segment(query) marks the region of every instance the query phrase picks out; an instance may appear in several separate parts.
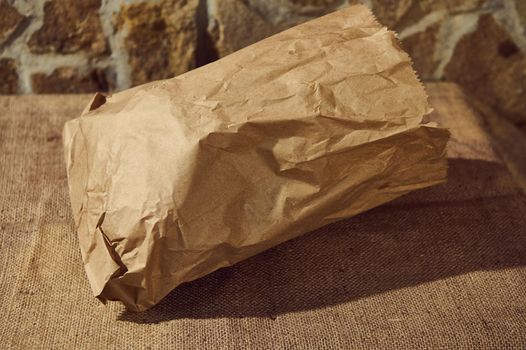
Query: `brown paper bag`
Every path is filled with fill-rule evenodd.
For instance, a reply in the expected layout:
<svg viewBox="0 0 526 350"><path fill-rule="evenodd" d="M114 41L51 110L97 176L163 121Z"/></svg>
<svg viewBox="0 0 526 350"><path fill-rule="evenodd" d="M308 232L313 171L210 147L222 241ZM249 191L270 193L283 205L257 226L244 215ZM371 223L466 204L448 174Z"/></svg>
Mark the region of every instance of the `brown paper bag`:
<svg viewBox="0 0 526 350"><path fill-rule="evenodd" d="M332 222L352 216L414 190L443 182L446 176L445 147L449 132L430 125L423 125L421 118L430 111L424 90L411 67L410 58L398 46L394 34L379 25L366 7L354 6L298 26L255 44L213 63L172 79L150 83L105 98L98 93L81 117L67 123L63 132L71 199L84 264L94 293L101 300L119 300L132 310L144 310L156 304L177 286L254 255L266 249Z"/></svg>

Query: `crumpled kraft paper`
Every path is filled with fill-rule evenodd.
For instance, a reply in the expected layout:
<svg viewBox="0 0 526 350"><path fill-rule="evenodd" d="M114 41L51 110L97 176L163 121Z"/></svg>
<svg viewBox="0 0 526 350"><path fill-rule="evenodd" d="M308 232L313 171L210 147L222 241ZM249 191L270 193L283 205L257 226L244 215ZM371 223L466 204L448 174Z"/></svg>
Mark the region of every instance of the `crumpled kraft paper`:
<svg viewBox="0 0 526 350"><path fill-rule="evenodd" d="M144 310L153 306L177 286L254 255L280 243L332 222L352 216L414 190L443 182L446 176L445 147L449 134L446 130L423 124L422 119L430 110L425 92L411 67L410 57L399 48L394 34L378 24L368 9L362 6L353 6L287 30L210 64L172 79L150 83L107 97L97 94L83 114L65 125L64 140L71 199L84 265L94 293L100 300L119 300L132 310Z"/></svg>

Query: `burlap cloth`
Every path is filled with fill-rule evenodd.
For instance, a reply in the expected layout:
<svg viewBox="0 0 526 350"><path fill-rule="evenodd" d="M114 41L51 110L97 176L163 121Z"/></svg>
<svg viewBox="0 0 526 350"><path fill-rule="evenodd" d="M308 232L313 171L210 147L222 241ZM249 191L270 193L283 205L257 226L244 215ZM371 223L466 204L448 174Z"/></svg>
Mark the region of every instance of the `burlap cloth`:
<svg viewBox="0 0 526 350"><path fill-rule="evenodd" d="M473 111L455 85L430 85L431 104L438 110L432 117L451 129L449 183L413 193L377 209L306 235L239 264L178 288L154 309L138 314L125 311L120 304L101 305L93 298L84 273L70 211L60 132L65 121L80 114L88 96L38 96L0 97L0 302L0 348L94 349L99 348L295 348L420 349L425 348L524 349L526 345L526 200L503 164L495 154Z"/></svg>

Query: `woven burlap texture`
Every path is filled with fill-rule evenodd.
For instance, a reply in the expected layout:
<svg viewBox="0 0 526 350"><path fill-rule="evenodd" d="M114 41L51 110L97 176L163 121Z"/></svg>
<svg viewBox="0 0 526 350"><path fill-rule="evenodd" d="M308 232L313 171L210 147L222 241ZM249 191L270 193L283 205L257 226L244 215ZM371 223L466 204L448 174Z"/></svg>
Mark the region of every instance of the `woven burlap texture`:
<svg viewBox="0 0 526 350"><path fill-rule="evenodd" d="M131 313L115 302L103 307L93 298L84 273L70 211L61 142L62 123L79 114L89 96L38 96L0 97L0 303L0 343L3 348L49 348L58 349L135 348L273 348L440 349L523 349L526 345L526 201L502 163L498 160L459 91L450 85L432 85L428 87L436 112L432 117L443 121L452 131L449 183L415 193L351 219L334 224L284 244L248 260L178 288L156 307L146 313Z"/></svg>

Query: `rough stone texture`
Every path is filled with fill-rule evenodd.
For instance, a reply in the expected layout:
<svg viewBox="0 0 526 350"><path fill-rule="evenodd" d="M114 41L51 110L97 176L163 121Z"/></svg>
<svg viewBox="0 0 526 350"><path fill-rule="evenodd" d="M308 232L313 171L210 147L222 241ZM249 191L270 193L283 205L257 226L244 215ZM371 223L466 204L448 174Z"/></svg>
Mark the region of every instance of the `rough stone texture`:
<svg viewBox="0 0 526 350"><path fill-rule="evenodd" d="M515 4L516 8L518 14L520 19L523 26L526 26L526 1L522 0L516 0ZM524 33L526 36L526 30L525 28Z"/></svg>
<svg viewBox="0 0 526 350"><path fill-rule="evenodd" d="M99 56L109 53L109 47L106 39L104 35L98 12L101 5L101 0L54 0L44 4L44 22L41 28L32 35L28 43L31 51L35 53L49 53L53 52L67 54L82 51L86 52L90 56Z"/></svg>
<svg viewBox="0 0 526 350"><path fill-rule="evenodd" d="M426 78L432 76L438 65L438 61L436 57L436 48L438 36L438 32L440 29L440 21L428 27L423 31L410 36L403 40L402 45L408 54L412 57L414 69L416 70L421 78Z"/></svg>
<svg viewBox="0 0 526 350"><path fill-rule="evenodd" d="M442 11L454 14L457 13L474 11L481 8L488 0L400 0L372 0L372 7L373 11L384 25L396 30L400 30L416 23L425 16L435 11Z"/></svg>
<svg viewBox="0 0 526 350"><path fill-rule="evenodd" d="M517 124L526 124L526 55L518 48L509 35L494 19L491 15L484 15L480 18L476 31L463 37L456 47L455 52L445 71L445 78L456 82L463 86L465 90L493 107L501 114L505 115Z"/></svg>
<svg viewBox="0 0 526 350"><path fill-rule="evenodd" d="M372 7L373 11L378 18L381 23L389 27L389 28L393 28L404 15L406 14L413 3L413 0L372 0Z"/></svg>
<svg viewBox="0 0 526 350"><path fill-rule="evenodd" d="M313 6L318 7L331 5L342 1L334 0L290 0L292 3L303 6Z"/></svg>
<svg viewBox="0 0 526 350"><path fill-rule="evenodd" d="M178 75L194 68L197 43L196 13L199 0L165 0L158 3L152 3L144 2L123 6L120 12L115 18L114 25L118 31L128 30L128 34L123 41L128 52L132 75L131 79L133 86L151 81L172 77Z"/></svg>
<svg viewBox="0 0 526 350"><path fill-rule="evenodd" d="M22 15L12 6L5 0L0 0L0 45L4 44L18 27L25 21L25 17Z"/></svg>
<svg viewBox="0 0 526 350"><path fill-rule="evenodd" d="M218 56L222 57L267 37L298 24L323 15L333 11L342 5L359 3L360 0L259 0L212 0L215 5L214 17L209 26L208 30L215 44Z"/></svg>
<svg viewBox="0 0 526 350"><path fill-rule="evenodd" d="M4 58L0 60L0 94L13 94L17 93L18 89L18 75L16 69L16 63L14 59Z"/></svg>
<svg viewBox="0 0 526 350"><path fill-rule="evenodd" d="M51 74L47 75L43 73L36 73L31 76L32 88L35 93L82 93L98 91L105 92L113 89L114 85L113 78L108 72L102 69L93 69L87 73L83 73L71 67L62 67L54 70Z"/></svg>
<svg viewBox="0 0 526 350"><path fill-rule="evenodd" d="M209 29L216 46L219 57L222 57L269 36L276 33L280 29L269 23L258 13L247 6L243 1L237 0L222 0L218 1L214 20L216 21Z"/></svg>

